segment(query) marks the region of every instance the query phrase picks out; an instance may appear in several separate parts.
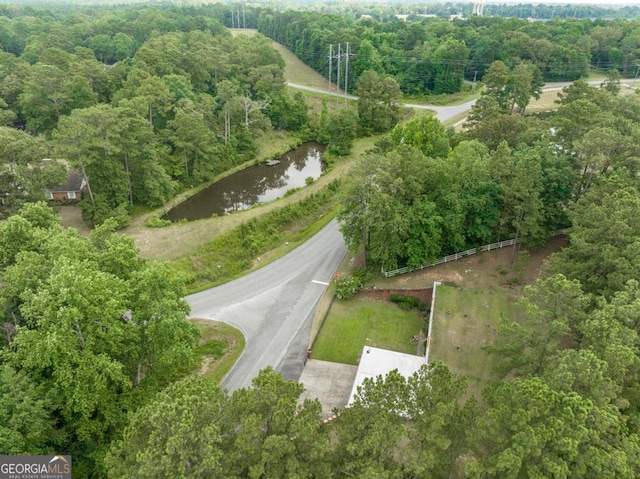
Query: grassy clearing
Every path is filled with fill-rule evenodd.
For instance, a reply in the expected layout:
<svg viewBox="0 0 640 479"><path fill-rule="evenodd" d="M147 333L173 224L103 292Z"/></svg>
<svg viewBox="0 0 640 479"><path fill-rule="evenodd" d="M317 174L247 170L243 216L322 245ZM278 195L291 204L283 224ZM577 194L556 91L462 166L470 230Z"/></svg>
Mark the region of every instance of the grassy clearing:
<svg viewBox="0 0 640 479"><path fill-rule="evenodd" d="M193 319L190 321L200 329L201 336L198 347L196 348L198 369L196 374L219 384L233 366L244 350L245 344L245 339L242 333L237 329L227 324L221 322L203 319Z"/></svg>
<svg viewBox="0 0 640 479"><path fill-rule="evenodd" d="M490 287L483 290L441 285L437 289L432 329L430 361L442 361L455 373L465 376L469 379L470 392L479 398L481 389L489 382L498 380L493 370L495 357L483 350L483 347L494 343L500 318L513 318L516 314L516 306L511 293L503 288Z"/></svg>
<svg viewBox="0 0 640 479"><path fill-rule="evenodd" d="M285 62L285 78L290 82L318 88L327 88L328 84L328 80L300 60L289 50L283 45L273 41L273 46L282 56Z"/></svg>
<svg viewBox="0 0 640 479"><path fill-rule="evenodd" d="M366 344L377 347L412 354L416 353L417 345L409 340L420 332L422 321L417 311L405 311L394 304L377 301L352 299L347 301L338 301L334 302L313 346L313 358L347 364L357 364L359 355Z"/></svg>

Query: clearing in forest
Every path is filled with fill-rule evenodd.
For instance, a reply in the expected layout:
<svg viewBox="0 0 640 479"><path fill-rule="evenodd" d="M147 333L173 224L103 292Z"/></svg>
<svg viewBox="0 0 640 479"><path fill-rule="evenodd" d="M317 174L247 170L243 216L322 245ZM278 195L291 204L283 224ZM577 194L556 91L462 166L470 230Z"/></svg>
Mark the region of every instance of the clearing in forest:
<svg viewBox="0 0 640 479"><path fill-rule="evenodd" d="M484 350L485 346L493 344L495 340L500 318L513 319L517 313L515 299L511 291L498 287L491 287L484 289L476 289L445 285L439 285L436 290L429 361L440 361L446 364L452 372L468 377L469 392L479 397L479 393L485 384L500 379L494 374L493 365L496 358Z"/></svg>

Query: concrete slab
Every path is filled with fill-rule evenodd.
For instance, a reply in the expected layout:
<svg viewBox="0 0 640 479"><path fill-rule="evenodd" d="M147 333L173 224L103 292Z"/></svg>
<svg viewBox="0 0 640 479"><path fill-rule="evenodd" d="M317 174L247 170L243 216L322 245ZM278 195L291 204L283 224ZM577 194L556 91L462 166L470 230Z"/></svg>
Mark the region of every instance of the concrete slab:
<svg viewBox="0 0 640 479"><path fill-rule="evenodd" d="M409 377L419 370L422 365L426 364L424 357L386 350L369 346L364 346L357 370L357 374L352 386L351 392L348 400L348 404L352 403L357 392L357 388L364 382L365 378L375 379L379 376L385 376L390 372L395 369L404 377Z"/></svg>
<svg viewBox="0 0 640 479"><path fill-rule="evenodd" d="M333 408L343 409L347 405L356 375L358 368L357 366L343 364L325 361L308 359L299 381L304 385L305 391L301 396L300 400L311 399L318 399L322 406L323 419L333 416Z"/></svg>

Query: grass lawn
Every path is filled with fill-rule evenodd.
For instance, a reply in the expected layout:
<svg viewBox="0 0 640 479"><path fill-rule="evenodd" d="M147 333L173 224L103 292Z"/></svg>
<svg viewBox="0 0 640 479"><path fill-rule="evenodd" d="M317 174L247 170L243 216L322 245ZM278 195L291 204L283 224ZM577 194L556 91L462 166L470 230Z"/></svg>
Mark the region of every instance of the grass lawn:
<svg viewBox="0 0 640 479"><path fill-rule="evenodd" d="M367 344L377 347L410 354L416 354L417 348L416 343L411 342L411 338L419 333L422 324L421 319L417 311L405 311L394 304L378 301L353 299L346 301L335 300L313 346L313 358L347 364L356 364L363 347Z"/></svg>
<svg viewBox="0 0 640 479"><path fill-rule="evenodd" d="M201 335L199 343L196 349L199 365L196 372L198 376L206 378L217 383L221 382L240 356L245 346L245 339L242 333L237 329L227 324L221 322L203 319L192 319L191 322L199 328Z"/></svg>
<svg viewBox="0 0 640 479"><path fill-rule="evenodd" d="M489 345L494 343L501 314L506 318L513 318L516 313L516 308L512 292L498 287L488 287L484 290L442 285L437 287L432 330L431 347L429 361L440 361L446 364L453 373L467 376L469 384L469 392L479 398L482 387L489 382L497 380L492 368L494 357L483 350L483 346Z"/></svg>

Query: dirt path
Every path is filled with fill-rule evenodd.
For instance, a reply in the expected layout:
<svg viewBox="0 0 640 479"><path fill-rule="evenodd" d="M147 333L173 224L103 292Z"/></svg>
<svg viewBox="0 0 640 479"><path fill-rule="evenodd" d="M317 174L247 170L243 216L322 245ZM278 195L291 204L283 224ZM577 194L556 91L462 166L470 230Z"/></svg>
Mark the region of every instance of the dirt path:
<svg viewBox="0 0 640 479"><path fill-rule="evenodd" d="M82 214L80 206L74 205L64 205L59 207L58 213L61 219L61 224L66 227L76 228L82 236L88 236L91 230L82 219Z"/></svg>

